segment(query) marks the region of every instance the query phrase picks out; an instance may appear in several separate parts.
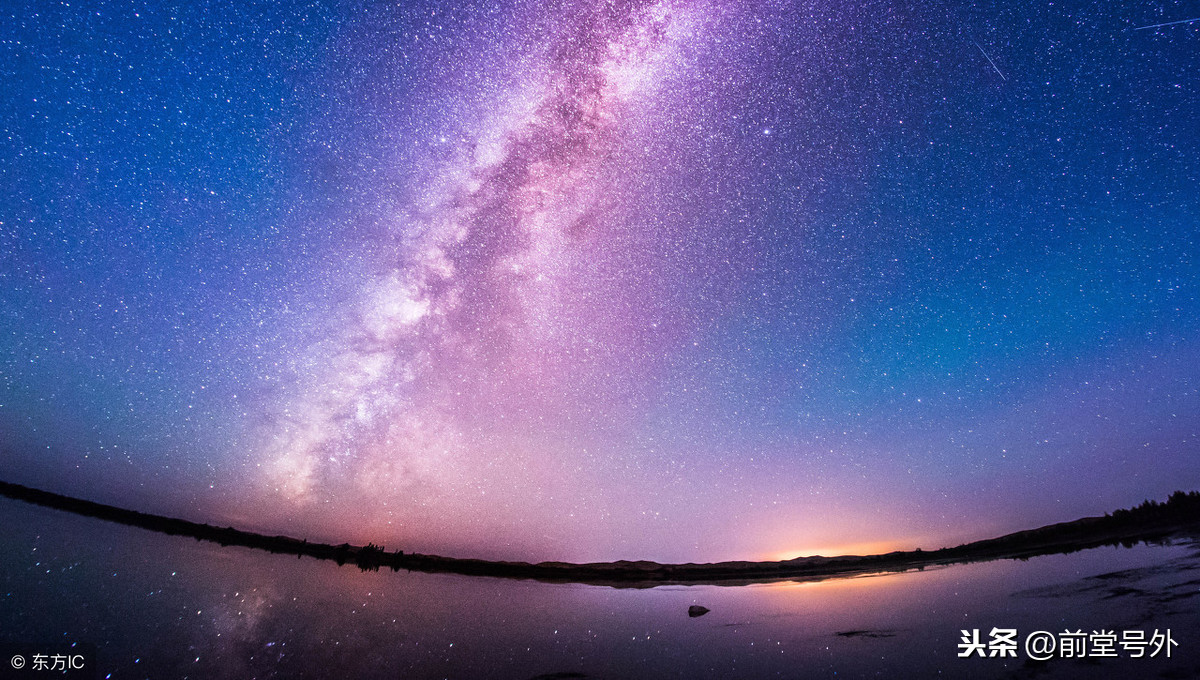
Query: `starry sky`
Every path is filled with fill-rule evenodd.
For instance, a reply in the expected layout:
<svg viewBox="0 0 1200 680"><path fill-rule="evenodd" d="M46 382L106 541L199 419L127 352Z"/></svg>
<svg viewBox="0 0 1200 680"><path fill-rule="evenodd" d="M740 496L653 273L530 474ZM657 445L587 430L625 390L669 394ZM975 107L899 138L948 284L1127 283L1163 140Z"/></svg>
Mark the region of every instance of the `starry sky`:
<svg viewBox="0 0 1200 680"><path fill-rule="evenodd" d="M518 559L709 561L948 545L1121 507L1200 485L1200 23L1194 2L939 3L640 0L521 2L15 2L0 9L0 470L4 479L153 512L279 533L455 555Z"/></svg>

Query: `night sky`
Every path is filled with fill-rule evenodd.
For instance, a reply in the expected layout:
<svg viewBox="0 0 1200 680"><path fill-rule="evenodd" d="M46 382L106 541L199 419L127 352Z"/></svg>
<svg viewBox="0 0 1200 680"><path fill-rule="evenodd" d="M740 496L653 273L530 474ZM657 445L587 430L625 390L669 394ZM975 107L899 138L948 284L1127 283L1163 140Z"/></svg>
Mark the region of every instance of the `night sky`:
<svg viewBox="0 0 1200 680"><path fill-rule="evenodd" d="M127 3L7 1L0 12L0 467L2 479L153 512L298 536L476 557L698 561L941 546L1114 509L1200 485L1200 28L1196 3L601 2Z"/></svg>

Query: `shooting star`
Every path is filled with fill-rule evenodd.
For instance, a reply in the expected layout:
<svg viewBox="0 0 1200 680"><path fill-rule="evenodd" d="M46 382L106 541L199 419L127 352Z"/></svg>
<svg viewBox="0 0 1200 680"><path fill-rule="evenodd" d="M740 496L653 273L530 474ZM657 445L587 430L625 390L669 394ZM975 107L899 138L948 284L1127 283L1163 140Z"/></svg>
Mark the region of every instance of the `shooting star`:
<svg viewBox="0 0 1200 680"><path fill-rule="evenodd" d="M984 49L978 42L973 40L974 43L1004 82L1007 79L992 59Z"/></svg>
<svg viewBox="0 0 1200 680"><path fill-rule="evenodd" d="M1184 24L1200 21L1200 17L1194 18L1167 22L1144 26L1134 28L1133 30L1140 30L1151 29L1175 25Z"/></svg>

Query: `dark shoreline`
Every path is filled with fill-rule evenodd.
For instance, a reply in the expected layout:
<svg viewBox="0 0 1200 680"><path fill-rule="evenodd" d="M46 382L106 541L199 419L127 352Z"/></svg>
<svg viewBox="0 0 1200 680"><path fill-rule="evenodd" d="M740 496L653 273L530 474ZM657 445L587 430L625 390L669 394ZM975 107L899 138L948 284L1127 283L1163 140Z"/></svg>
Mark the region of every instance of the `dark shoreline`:
<svg viewBox="0 0 1200 680"><path fill-rule="evenodd" d="M170 535L187 536L228 546L242 546L271 552L353 564L364 570L388 569L623 587L647 587L676 584L738 585L774 581L811 581L877 573L906 571L934 566L1065 553L1108 545L1132 545L1142 542L1162 542L1179 535L1200 533L1200 492L1177 492L1165 503L1147 501L1140 506L1101 517L1089 517L937 550L898 551L870 556L803 557L785 561L763 562L736 561L704 564L662 564L646 561L623 561L583 564L556 562L529 563L456 558L384 550L381 546L330 545L283 536L270 536L129 510L0 481L0 495L17 500Z"/></svg>

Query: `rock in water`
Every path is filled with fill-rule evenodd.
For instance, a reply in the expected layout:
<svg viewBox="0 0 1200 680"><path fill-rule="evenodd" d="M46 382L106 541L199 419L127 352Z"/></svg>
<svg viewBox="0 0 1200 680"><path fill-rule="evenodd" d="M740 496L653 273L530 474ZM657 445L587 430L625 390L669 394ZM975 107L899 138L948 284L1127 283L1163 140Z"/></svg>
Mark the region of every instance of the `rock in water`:
<svg viewBox="0 0 1200 680"><path fill-rule="evenodd" d="M688 615L693 618L697 617L702 616L711 610L703 606L697 605L691 605L688 609Z"/></svg>

